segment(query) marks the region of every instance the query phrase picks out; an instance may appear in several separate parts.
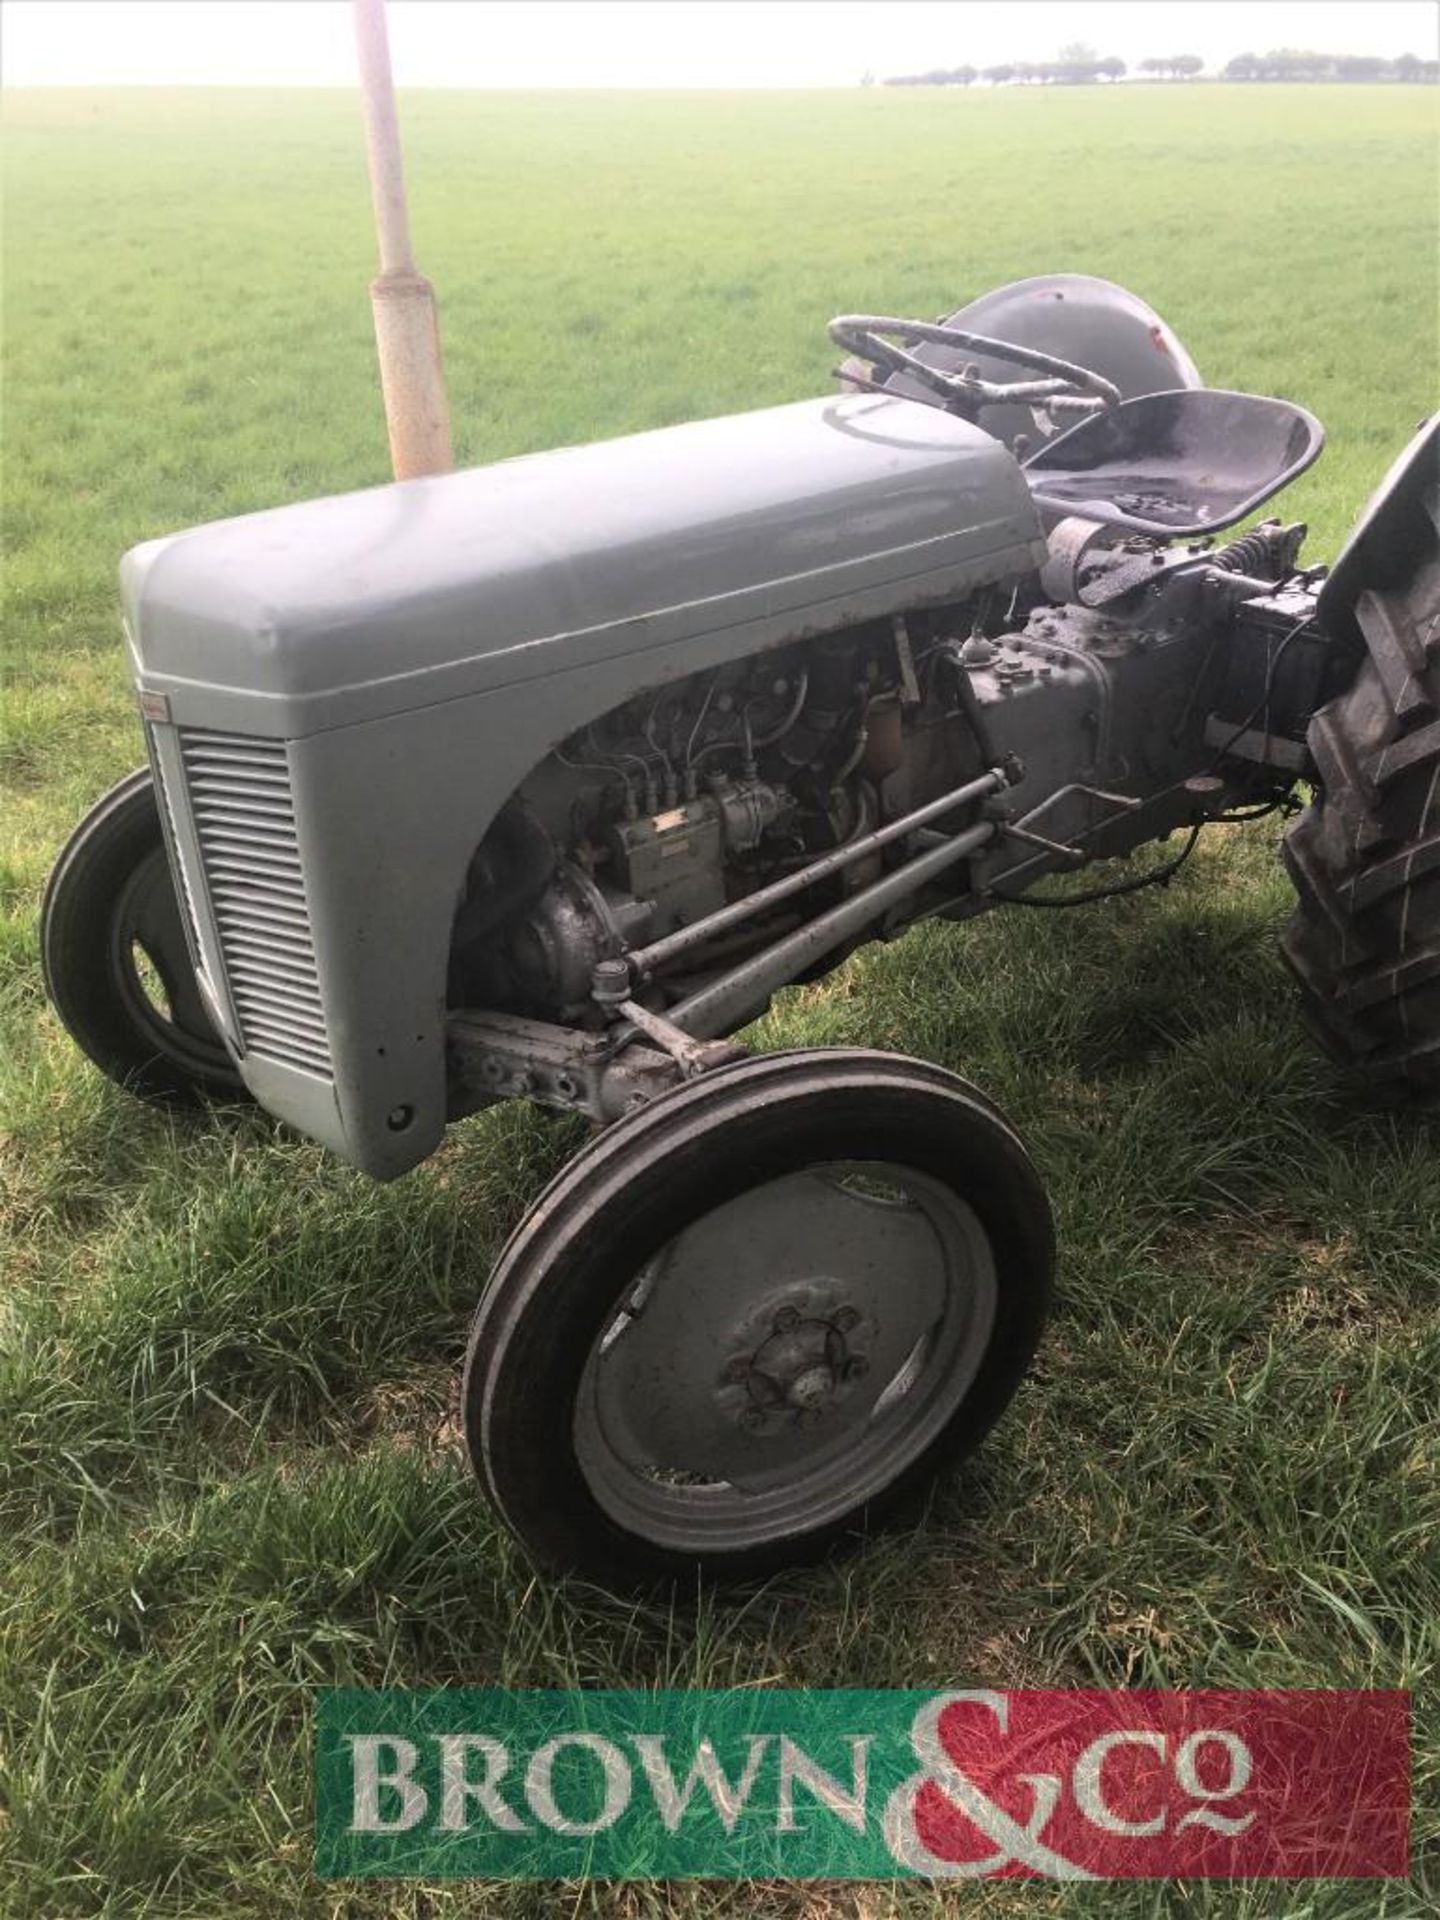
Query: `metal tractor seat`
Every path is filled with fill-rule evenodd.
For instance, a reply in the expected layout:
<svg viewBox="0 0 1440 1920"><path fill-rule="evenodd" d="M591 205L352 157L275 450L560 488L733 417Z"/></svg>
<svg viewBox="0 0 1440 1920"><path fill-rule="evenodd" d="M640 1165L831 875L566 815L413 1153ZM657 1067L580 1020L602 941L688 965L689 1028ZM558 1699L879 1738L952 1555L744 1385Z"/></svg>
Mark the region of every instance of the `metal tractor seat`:
<svg viewBox="0 0 1440 1920"><path fill-rule="evenodd" d="M1312 465L1324 445L1324 429L1308 411L1279 399L1200 388L1139 395L1090 418L1044 445L1023 463L1036 504L1051 517L1075 515L1142 534L1173 539L1203 535L1240 521Z"/></svg>

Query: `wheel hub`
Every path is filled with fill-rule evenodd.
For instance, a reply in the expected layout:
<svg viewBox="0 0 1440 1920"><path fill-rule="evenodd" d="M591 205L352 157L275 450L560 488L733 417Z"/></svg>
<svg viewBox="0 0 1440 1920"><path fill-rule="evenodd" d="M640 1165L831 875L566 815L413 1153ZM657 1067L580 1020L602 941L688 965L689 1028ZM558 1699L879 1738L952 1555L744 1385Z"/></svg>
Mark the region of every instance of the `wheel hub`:
<svg viewBox="0 0 1440 1920"><path fill-rule="evenodd" d="M596 1471L612 1460L626 1501L706 1500L716 1514L736 1502L752 1516L778 1501L811 1510L813 1490L823 1483L837 1500L854 1498L856 1460L887 1472L907 1433L925 1431L957 1399L988 1334L993 1308L993 1268L984 1231L969 1207L932 1177L888 1162L821 1162L752 1187L701 1216L648 1261L593 1353L593 1426L586 1415L587 1452Z"/></svg>
<svg viewBox="0 0 1440 1920"><path fill-rule="evenodd" d="M723 1409L749 1431L761 1432L784 1425L809 1426L817 1423L847 1388L870 1371L868 1360L860 1348L866 1330L860 1312L843 1303L825 1314L805 1314L793 1306L784 1306L773 1315L768 1336L749 1351L735 1355L722 1370L717 1397Z"/></svg>

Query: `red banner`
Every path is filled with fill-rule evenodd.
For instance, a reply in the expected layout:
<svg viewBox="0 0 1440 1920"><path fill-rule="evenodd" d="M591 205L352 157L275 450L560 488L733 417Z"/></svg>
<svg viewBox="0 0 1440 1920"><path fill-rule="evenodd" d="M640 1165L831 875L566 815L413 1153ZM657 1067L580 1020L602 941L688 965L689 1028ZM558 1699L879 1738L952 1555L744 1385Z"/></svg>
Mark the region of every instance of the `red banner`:
<svg viewBox="0 0 1440 1920"><path fill-rule="evenodd" d="M910 1868L929 1874L1059 1878L1240 1877L1359 1878L1404 1876L1408 1869L1409 1699L1402 1691L1060 1691L942 1694L915 1716L910 1741L920 1766L893 1799L886 1839Z"/></svg>

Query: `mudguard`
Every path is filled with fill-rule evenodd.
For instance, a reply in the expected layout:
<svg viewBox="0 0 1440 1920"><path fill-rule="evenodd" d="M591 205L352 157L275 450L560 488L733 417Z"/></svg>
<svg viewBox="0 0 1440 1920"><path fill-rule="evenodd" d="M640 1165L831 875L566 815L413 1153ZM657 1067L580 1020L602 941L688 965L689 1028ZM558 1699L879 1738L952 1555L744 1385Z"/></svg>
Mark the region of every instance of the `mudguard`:
<svg viewBox="0 0 1440 1920"><path fill-rule="evenodd" d="M1406 582L1413 569L1415 554L1433 545L1437 530L1429 519L1424 497L1440 469L1440 412L1423 422L1371 497L1327 577L1317 603L1317 616L1333 638L1352 644L1358 653L1364 642L1353 609L1361 590Z"/></svg>

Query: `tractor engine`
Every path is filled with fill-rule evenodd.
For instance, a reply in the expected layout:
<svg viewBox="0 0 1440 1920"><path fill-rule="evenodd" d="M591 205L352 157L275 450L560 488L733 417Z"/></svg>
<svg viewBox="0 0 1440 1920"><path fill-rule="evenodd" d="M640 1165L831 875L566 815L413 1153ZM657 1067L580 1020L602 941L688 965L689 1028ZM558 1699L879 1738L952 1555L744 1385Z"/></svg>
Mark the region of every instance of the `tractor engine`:
<svg viewBox="0 0 1440 1920"><path fill-rule="evenodd" d="M891 823L997 765L1010 768L1015 784L988 808L998 834L976 866L1002 899L1006 878L1122 851L1228 806L1263 804L1288 787L1303 762L1305 725L1326 675L1327 648L1312 616L1317 579L1294 571L1305 527L1271 522L1227 546L1097 541L1102 529L1074 519L1058 530L1043 574L941 609L915 609L689 677L625 703L560 743L515 794L477 850L456 924L449 983L450 1002L595 1028L604 1021L591 989L597 964L670 937ZM854 860L814 889L715 938L651 983L657 1009L684 997L709 971L763 948L816 911L868 886L902 851ZM926 911L957 915L984 903L950 879L924 902Z"/></svg>

